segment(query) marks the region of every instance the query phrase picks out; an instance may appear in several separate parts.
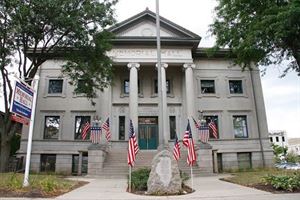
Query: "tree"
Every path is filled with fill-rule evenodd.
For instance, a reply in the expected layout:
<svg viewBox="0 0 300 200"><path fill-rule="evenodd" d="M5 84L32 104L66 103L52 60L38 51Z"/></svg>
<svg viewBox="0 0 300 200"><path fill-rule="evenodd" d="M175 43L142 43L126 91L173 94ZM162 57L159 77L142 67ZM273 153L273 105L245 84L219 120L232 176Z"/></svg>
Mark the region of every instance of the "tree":
<svg viewBox="0 0 300 200"><path fill-rule="evenodd" d="M223 47L228 47L231 49L230 54L234 56L235 64L241 65L243 69L247 68L251 68L251 63L258 65L278 64L285 60L289 60L289 64L284 71L283 75L292 70L296 72L300 77L300 0L218 0L218 5L215 9L216 13L216 17L210 26L210 30L216 37L216 48Z"/></svg>
<svg viewBox="0 0 300 200"><path fill-rule="evenodd" d="M26 0L0 0L0 65L3 95L5 110L4 114L0 116L0 139L1 143L0 154L0 172L5 170L10 150L10 142L20 125L10 120L10 103L12 96L12 88L11 77L8 72L8 67L15 64L18 71L18 76L30 84L40 66L48 59L54 56L58 56L68 61L63 67L63 72L70 78L70 82L77 87L76 92L85 93L88 98L93 98L97 89L101 90L109 84L111 80L112 74L111 59L104 53L111 49L110 40L113 36L104 29L115 22L113 6L117 3L117 0ZM84 84L79 84L81 79Z"/></svg>

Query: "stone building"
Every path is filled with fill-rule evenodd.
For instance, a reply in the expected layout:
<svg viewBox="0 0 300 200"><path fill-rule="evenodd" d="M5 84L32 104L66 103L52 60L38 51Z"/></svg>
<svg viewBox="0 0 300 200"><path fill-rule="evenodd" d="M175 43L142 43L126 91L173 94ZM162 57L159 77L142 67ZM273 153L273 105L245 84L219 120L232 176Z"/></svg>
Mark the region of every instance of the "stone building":
<svg viewBox="0 0 300 200"><path fill-rule="evenodd" d="M98 91L95 107L83 96L73 94L74 89L65 77L61 76L61 65L65 62L58 58L46 61L39 70L40 80L33 140L31 163L31 169L35 171L54 171L68 174L72 173L107 174L126 174L128 169L126 159L128 142L129 116L133 119L139 145L141 151L137 154L136 167L149 166L163 140L163 135L159 133L157 73L156 66L157 59L155 13L146 10L108 29L117 36L113 41L113 48L108 54L113 58L115 73L113 84L102 92ZM233 65L230 59L226 57L226 50L219 50L213 57L208 57L204 48L198 48L201 37L194 33L162 17L160 18L161 29L162 61L163 65L162 72L167 90L167 116L168 131L166 136L172 150L175 133L181 141L187 125L187 119L192 117L196 119L203 118L208 121L212 119L216 122L218 130L218 138L211 137L208 144L202 144L191 120L191 124L196 146L198 158L194 173L211 172L249 167L260 167L264 165L271 165L273 154L270 146L259 70L241 71L240 67ZM84 122L92 120L97 114L103 121L109 116L112 136L111 142L106 143L103 135L100 147L93 146L89 140L82 140L80 133ZM26 130L24 130L19 156L24 156L26 152L27 138ZM183 170L188 169L186 163L186 152L181 144L182 158L179 164Z"/></svg>
<svg viewBox="0 0 300 200"><path fill-rule="evenodd" d="M269 135L269 139L272 144L278 145L282 147L286 147L288 146L288 142L287 135L286 131L281 130L277 130L275 131L270 131Z"/></svg>

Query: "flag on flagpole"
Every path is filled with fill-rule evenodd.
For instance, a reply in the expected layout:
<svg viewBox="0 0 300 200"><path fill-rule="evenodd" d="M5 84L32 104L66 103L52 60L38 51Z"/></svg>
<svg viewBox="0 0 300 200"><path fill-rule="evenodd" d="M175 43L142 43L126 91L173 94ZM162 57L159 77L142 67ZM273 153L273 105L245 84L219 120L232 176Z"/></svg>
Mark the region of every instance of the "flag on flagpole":
<svg viewBox="0 0 300 200"><path fill-rule="evenodd" d="M186 130L184 134L183 143L184 146L188 147L189 143L188 145L189 138L189 134L191 131L191 129L190 124L188 119L188 124Z"/></svg>
<svg viewBox="0 0 300 200"><path fill-rule="evenodd" d="M218 132L217 127L214 121L213 120L212 118L210 122L208 125L211 130L212 130L212 135L215 136L213 137L217 139L218 137Z"/></svg>
<svg viewBox="0 0 300 200"><path fill-rule="evenodd" d="M173 156L176 161L178 161L180 157L180 145L178 139L177 134L175 134L175 140L173 150Z"/></svg>
<svg viewBox="0 0 300 200"><path fill-rule="evenodd" d="M84 125L82 129L81 135L83 140L85 140L85 139L87 135L87 133L91 127L89 122L87 121Z"/></svg>
<svg viewBox="0 0 300 200"><path fill-rule="evenodd" d="M194 162L195 164L196 158L196 154L194 146L194 143L192 135L191 129L189 129L188 147L188 153L187 162L189 166L193 166ZM188 123L189 125L189 122Z"/></svg>
<svg viewBox="0 0 300 200"><path fill-rule="evenodd" d="M139 148L137 142L135 133L133 125L132 120L130 120L129 137L129 141L127 158L128 164L129 165L132 167L133 167L136 156L137 152L138 154Z"/></svg>
<svg viewBox="0 0 300 200"><path fill-rule="evenodd" d="M199 131L200 141L204 143L208 143L209 135L209 128L205 123L204 125L200 125L199 129L198 129Z"/></svg>
<svg viewBox="0 0 300 200"><path fill-rule="evenodd" d="M106 134L105 132L105 136L108 142L109 140L110 142L111 136L110 127L109 118L109 116L106 121L103 123L102 128L105 130Z"/></svg>
<svg viewBox="0 0 300 200"><path fill-rule="evenodd" d="M200 127L199 123L193 118L194 123L196 128L199 129Z"/></svg>
<svg viewBox="0 0 300 200"><path fill-rule="evenodd" d="M92 126L91 129L90 138L92 142L93 143L98 144L96 143L100 143L101 135L101 133L102 131L100 126Z"/></svg>

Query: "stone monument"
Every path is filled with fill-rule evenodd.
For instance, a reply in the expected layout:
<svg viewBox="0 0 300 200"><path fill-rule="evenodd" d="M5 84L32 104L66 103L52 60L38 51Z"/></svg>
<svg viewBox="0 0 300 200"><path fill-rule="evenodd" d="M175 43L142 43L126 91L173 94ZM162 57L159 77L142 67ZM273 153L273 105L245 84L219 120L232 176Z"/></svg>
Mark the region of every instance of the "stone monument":
<svg viewBox="0 0 300 200"><path fill-rule="evenodd" d="M169 150L164 150L160 152L154 157L154 158L152 162L152 166L150 175L147 184L147 189L148 187L147 193L150 194L163 195L167 195L178 194L182 192L182 181L180 175L180 173L177 162L174 160L172 155Z"/></svg>

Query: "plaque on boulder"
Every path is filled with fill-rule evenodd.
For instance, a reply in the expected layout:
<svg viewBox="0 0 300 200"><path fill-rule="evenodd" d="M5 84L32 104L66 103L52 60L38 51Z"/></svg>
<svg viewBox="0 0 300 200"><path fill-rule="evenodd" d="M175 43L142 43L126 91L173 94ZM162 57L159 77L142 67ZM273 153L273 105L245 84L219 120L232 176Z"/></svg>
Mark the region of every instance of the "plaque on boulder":
<svg viewBox="0 0 300 200"><path fill-rule="evenodd" d="M162 195L166 194L170 195L174 194L178 194L182 192L182 181L180 175L179 169L177 163L173 158L172 154L167 150L162 150L164 151L159 152L154 158L152 162L152 166L150 175L147 184L147 193L150 194L157 194Z"/></svg>

